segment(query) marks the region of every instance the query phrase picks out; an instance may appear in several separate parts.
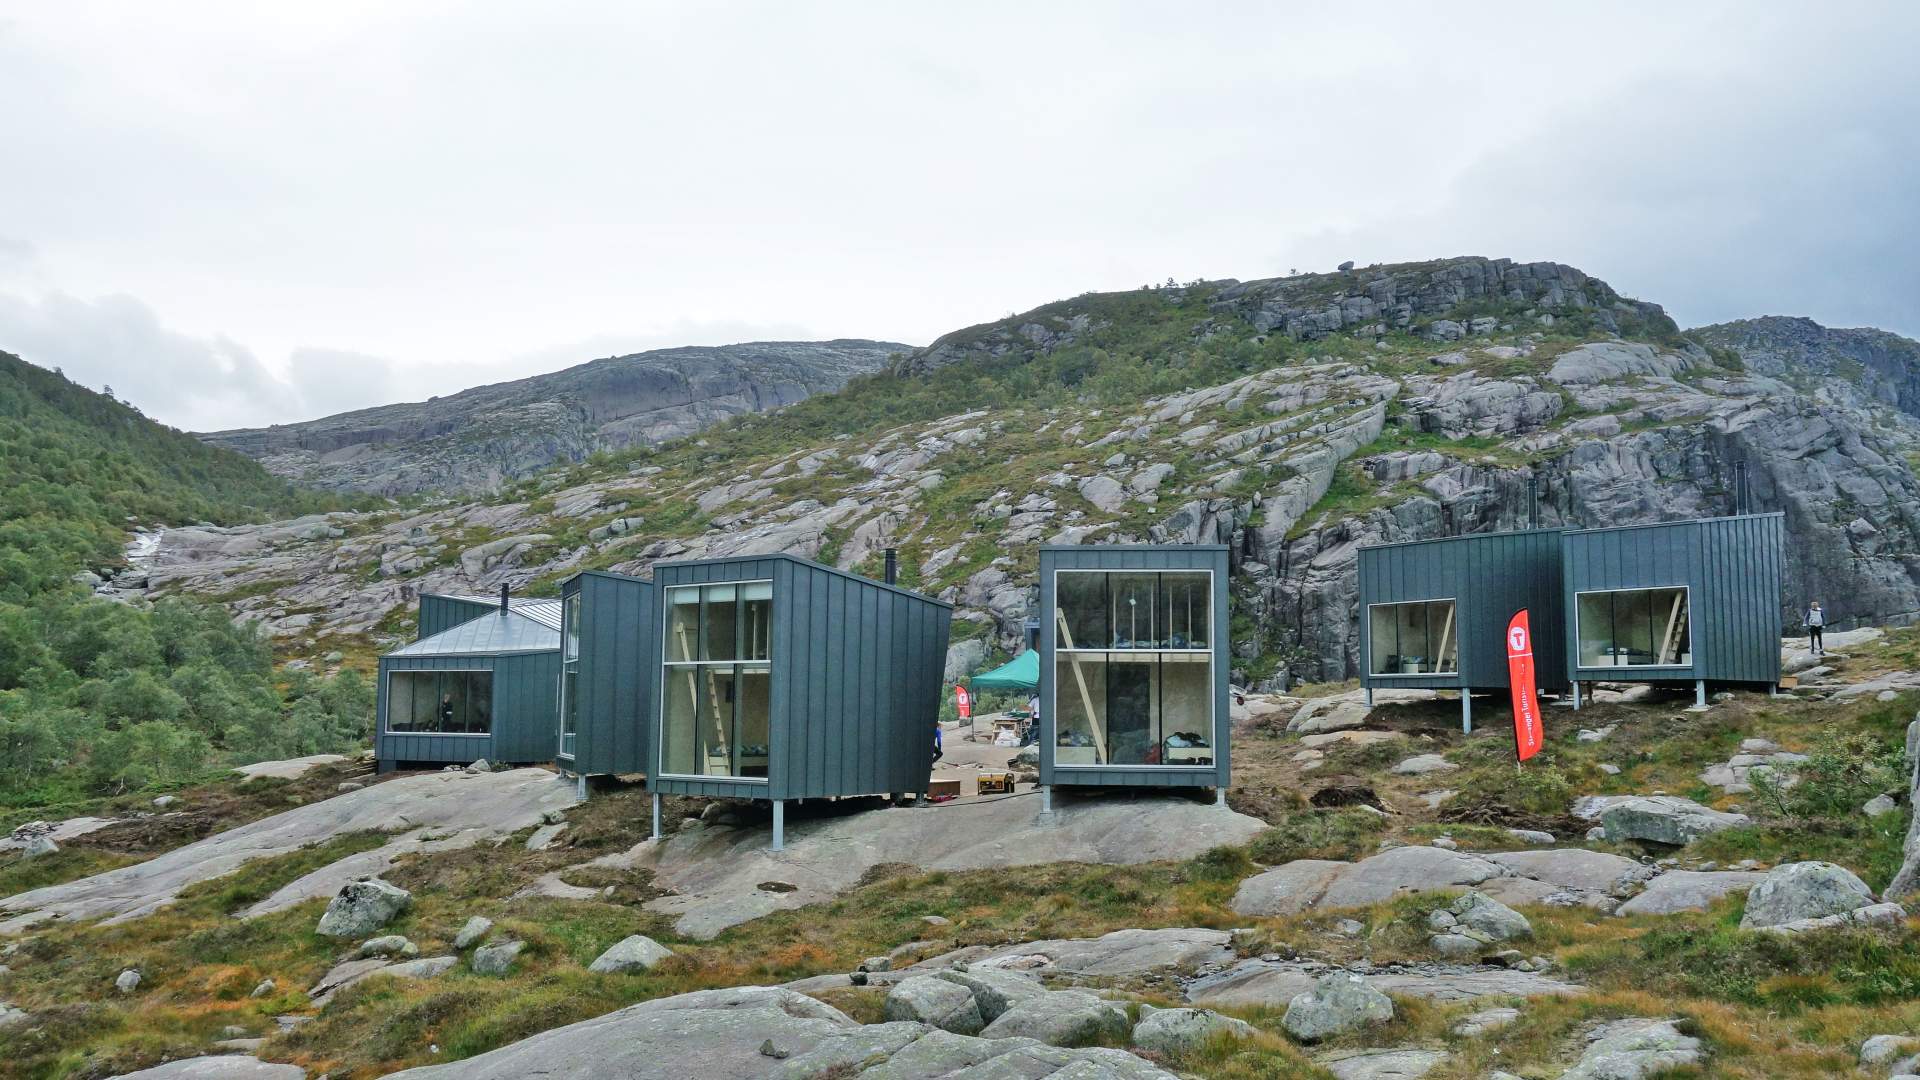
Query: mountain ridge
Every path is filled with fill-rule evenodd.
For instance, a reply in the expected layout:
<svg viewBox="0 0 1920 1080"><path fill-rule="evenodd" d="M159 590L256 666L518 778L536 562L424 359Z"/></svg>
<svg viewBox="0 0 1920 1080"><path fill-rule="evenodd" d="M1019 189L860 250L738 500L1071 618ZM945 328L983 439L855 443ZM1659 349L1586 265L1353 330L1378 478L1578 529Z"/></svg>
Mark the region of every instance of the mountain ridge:
<svg viewBox="0 0 1920 1080"><path fill-rule="evenodd" d="M553 372L473 387L423 401L381 405L296 423L201 433L201 440L247 454L275 473L317 487L395 495L489 491L561 462L578 462L597 452L652 444L695 433L728 416L783 407L880 368L891 355L912 349L900 343L845 338L814 342L754 342L723 346L685 346L598 359Z"/></svg>

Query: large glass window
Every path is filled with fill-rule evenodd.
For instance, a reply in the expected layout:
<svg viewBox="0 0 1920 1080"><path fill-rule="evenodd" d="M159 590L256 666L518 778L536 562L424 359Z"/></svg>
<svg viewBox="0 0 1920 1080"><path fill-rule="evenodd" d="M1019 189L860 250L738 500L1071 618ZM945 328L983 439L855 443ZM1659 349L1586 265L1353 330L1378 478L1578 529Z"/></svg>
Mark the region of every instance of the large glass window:
<svg viewBox="0 0 1920 1080"><path fill-rule="evenodd" d="M1576 602L1576 622L1580 667L1691 666L1689 593L1683 586L1579 593Z"/></svg>
<svg viewBox="0 0 1920 1080"><path fill-rule="evenodd" d="M1155 572L1060 571L1056 573L1057 647L1061 649L1206 649L1210 648L1211 576L1205 571Z"/></svg>
<svg viewBox="0 0 1920 1080"><path fill-rule="evenodd" d="M388 690L387 731L395 733L417 733L490 735L492 717L491 671L396 671L389 674Z"/></svg>
<svg viewBox="0 0 1920 1080"><path fill-rule="evenodd" d="M1444 674L1458 672L1458 630L1455 601L1451 600L1422 601L1371 605L1368 612L1369 674L1377 676Z"/></svg>
<svg viewBox="0 0 1920 1080"><path fill-rule="evenodd" d="M1203 571L1166 572L1059 571L1055 579L1056 624L1054 758L1056 765L1213 766L1214 694L1210 574Z"/></svg>
<svg viewBox="0 0 1920 1080"><path fill-rule="evenodd" d="M580 649L580 627L581 595L576 592L564 598L562 609L562 670L559 692L560 727L557 751L559 757L573 758L575 754L579 709L577 695Z"/></svg>
<svg viewBox="0 0 1920 1080"><path fill-rule="evenodd" d="M762 778L768 777L770 713L771 582L749 582L674 587L667 590L667 635L660 736L661 772L669 775Z"/></svg>

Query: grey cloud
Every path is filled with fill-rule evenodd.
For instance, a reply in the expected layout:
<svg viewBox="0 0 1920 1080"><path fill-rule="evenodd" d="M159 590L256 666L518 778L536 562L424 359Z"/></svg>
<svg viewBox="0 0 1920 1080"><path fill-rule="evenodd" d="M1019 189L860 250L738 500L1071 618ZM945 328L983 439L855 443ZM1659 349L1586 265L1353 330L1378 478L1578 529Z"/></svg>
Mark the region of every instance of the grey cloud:
<svg viewBox="0 0 1920 1080"><path fill-rule="evenodd" d="M63 370L69 378L95 389L110 385L116 394L163 421L188 429L215 422L239 410L280 415L298 403L293 390L273 376L246 347L220 336L201 338L166 329L152 309L134 297L119 295L87 300L53 292L36 301L0 293L0 348L40 365Z"/></svg>

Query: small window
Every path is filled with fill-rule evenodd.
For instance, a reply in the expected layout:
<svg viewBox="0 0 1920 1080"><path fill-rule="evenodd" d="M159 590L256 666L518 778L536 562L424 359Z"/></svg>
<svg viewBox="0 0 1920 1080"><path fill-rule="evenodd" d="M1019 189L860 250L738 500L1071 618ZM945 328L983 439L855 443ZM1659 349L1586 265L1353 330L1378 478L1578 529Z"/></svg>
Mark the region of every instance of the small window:
<svg viewBox="0 0 1920 1080"><path fill-rule="evenodd" d="M492 718L491 671L395 671L389 675L387 730L393 733L468 734L491 734Z"/></svg>
<svg viewBox="0 0 1920 1080"><path fill-rule="evenodd" d="M1370 605L1368 613L1368 674L1376 676L1397 676L1449 674L1458 672L1458 630L1455 602L1450 599Z"/></svg>
<svg viewBox="0 0 1920 1080"><path fill-rule="evenodd" d="M1580 593L1576 602L1576 625L1580 667L1691 666L1689 592L1684 586Z"/></svg>
<svg viewBox="0 0 1920 1080"><path fill-rule="evenodd" d="M578 592L566 597L563 603L563 660L569 661L578 659L580 652L580 622L581 598Z"/></svg>

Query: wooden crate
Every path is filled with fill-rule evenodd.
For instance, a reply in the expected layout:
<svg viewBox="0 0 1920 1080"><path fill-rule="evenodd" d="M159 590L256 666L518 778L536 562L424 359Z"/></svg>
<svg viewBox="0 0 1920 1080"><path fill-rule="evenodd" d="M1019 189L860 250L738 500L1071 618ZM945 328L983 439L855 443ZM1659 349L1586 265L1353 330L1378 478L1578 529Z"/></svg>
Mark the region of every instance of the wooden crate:
<svg viewBox="0 0 1920 1080"><path fill-rule="evenodd" d="M926 794L929 799L943 796L958 798L962 793L962 780L955 779L933 779L929 781Z"/></svg>

